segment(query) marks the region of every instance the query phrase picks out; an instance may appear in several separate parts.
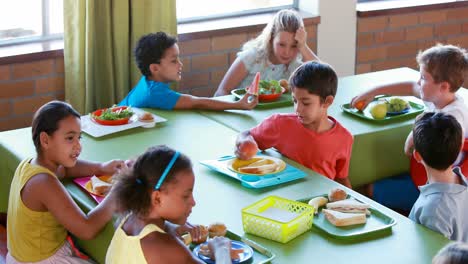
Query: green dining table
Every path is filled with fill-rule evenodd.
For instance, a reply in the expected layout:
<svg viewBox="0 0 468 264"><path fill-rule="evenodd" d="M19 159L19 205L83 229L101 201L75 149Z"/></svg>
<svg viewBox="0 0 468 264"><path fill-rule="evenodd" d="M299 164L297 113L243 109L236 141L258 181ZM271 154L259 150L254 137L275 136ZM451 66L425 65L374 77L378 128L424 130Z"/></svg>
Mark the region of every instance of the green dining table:
<svg viewBox="0 0 468 264"><path fill-rule="evenodd" d="M439 234L413 222L409 219L351 190L347 191L353 196L392 218L396 221L396 225L387 231L352 239L335 238L314 227L286 244L243 233L241 209L270 195L296 200L326 193L339 184L283 157L273 150L268 150L266 154L281 158L287 163L306 172L307 176L302 179L262 189L251 189L243 187L238 181L200 165L199 161L213 159L232 154L234 142L238 132L196 112L186 111L171 111L149 110L169 120L152 128L136 128L100 138L94 138L84 134L82 139L83 147L81 159L104 161L117 158L122 159L135 158L151 145L164 144L177 149L188 155L192 160L196 178L194 192L196 204L188 221L194 224L208 224L218 221L225 223L230 231L259 243L275 254L274 263L413 263L429 263L438 250L450 241ZM0 167L1 183L0 212L6 212L9 187L15 168L22 159L33 156L35 152L31 139L30 128L26 128L0 133ZM95 239L87 241L78 240L78 245L88 254L99 263L104 263L107 248L113 235L115 221L111 221ZM81 208L86 212L95 207L96 203L86 191L70 181L64 181L66 188Z"/></svg>
<svg viewBox="0 0 468 264"><path fill-rule="evenodd" d="M337 92L334 102L329 108L328 114L333 117L352 133L354 140L349 172L349 177L353 187L357 187L361 185L409 171L409 159L404 153L403 149L406 138L412 128L415 116L388 121L378 121L366 120L344 112L341 106L350 102L353 97L369 89L373 86L400 81L417 81L420 73L408 67L388 70L339 78ZM294 113L293 103L289 106L255 109L254 111L232 110L222 112L208 111L200 111L201 114L234 130L240 132L247 130L255 126L271 115L277 113ZM468 90L460 89L457 93L468 103ZM230 95L222 97L223 100L235 100L235 96ZM413 101L423 105L421 100L413 97Z"/></svg>

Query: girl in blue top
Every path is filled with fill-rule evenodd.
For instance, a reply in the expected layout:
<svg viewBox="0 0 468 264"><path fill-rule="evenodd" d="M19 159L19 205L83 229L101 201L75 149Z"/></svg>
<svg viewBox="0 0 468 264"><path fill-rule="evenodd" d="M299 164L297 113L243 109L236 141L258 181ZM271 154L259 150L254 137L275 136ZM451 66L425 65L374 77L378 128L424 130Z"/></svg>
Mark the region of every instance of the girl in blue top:
<svg viewBox="0 0 468 264"><path fill-rule="evenodd" d="M136 63L143 76L139 82L119 104L137 107L144 107L164 109L168 110L177 109L205 109L214 110L237 109L251 109L255 107L258 102L257 97L252 100L248 100L249 95L244 96L241 100L235 102L231 101L223 101L211 98L198 97L186 94L181 94L170 89L169 82L180 81L182 72L182 63L179 57L179 49L176 38L170 36L163 32L158 32L143 36L138 42L135 52Z"/></svg>
<svg viewBox="0 0 468 264"><path fill-rule="evenodd" d="M308 46L306 41L307 36L301 16L295 10L280 10L267 25L258 37L244 44L242 49L224 77L215 94L217 96L229 94L232 89L239 88L245 88L249 86L257 72L260 72L262 79L278 80L283 79L288 79L292 72L304 62L314 60L318 60L318 58Z"/></svg>

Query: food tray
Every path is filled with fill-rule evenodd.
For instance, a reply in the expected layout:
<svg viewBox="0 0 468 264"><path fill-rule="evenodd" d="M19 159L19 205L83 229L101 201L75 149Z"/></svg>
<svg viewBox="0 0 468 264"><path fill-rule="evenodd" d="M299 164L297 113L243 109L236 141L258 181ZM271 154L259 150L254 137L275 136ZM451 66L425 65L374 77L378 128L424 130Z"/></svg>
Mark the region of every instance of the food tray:
<svg viewBox="0 0 468 264"><path fill-rule="evenodd" d="M137 127L150 127L155 124L153 123L142 122L138 120L138 114L144 113L144 110L132 107L132 109L135 114L130 118L128 123L123 125L117 125L111 126L101 125L92 120L91 115L85 115L81 117L81 124L83 132L84 132L94 137L100 137L122 131L130 129ZM167 121L166 119L156 115L152 114L155 120L155 123L158 123Z"/></svg>
<svg viewBox="0 0 468 264"><path fill-rule="evenodd" d="M239 180L244 187L251 188L262 188L276 185L299 179L306 177L306 173L286 163L286 168L280 172L271 174L267 174L262 176L254 176L256 175L238 173L234 171L229 168L232 160L236 158L235 156L227 156L214 160L208 160L200 161L201 164L211 169L233 178ZM257 155L260 156L267 156L265 155Z"/></svg>
<svg viewBox="0 0 468 264"><path fill-rule="evenodd" d="M240 236L235 233L230 231L231 230L227 230L225 237L235 241L240 241L249 246L253 249L253 258L247 263L258 264L262 264L269 263L277 256L269 250L263 246L247 238L243 237ZM195 249L197 245L193 243L191 244L190 245L190 249L193 250Z"/></svg>
<svg viewBox="0 0 468 264"><path fill-rule="evenodd" d="M367 217L367 222L364 224L341 227L337 227L329 222L321 211L325 206L318 208L319 213L314 216L313 226L336 238L344 239L357 237L362 235L371 234L385 230L391 228L397 222L391 217L378 210L371 207L368 209L371 213L371 215ZM311 199L319 196L311 197L297 200L302 203L307 203ZM359 200L353 197L348 195L348 198L352 198L359 201ZM326 194L321 195L322 196L327 198L329 196Z"/></svg>
<svg viewBox="0 0 468 264"><path fill-rule="evenodd" d="M303 203L275 196L268 196L263 199L242 209L242 219L243 227L245 232L283 243L286 243L310 229L312 225L314 211L314 207ZM269 216L265 213L270 210Z"/></svg>
<svg viewBox="0 0 468 264"><path fill-rule="evenodd" d="M285 106L293 105L292 97L290 92L286 92L288 93L283 93L279 98L278 100L269 102L259 102L256 107L257 108L271 108ZM240 89L235 89L231 91L231 93L236 99L240 99L244 96L246 92L244 88L238 88Z"/></svg>
<svg viewBox="0 0 468 264"><path fill-rule="evenodd" d="M376 122L386 122L394 120L402 119L403 118L415 116L424 111L425 107L424 105L411 101L411 99L403 97L405 99L409 102L410 108L406 110L401 111L401 114L395 113L394 112L388 113L386 117L382 119L374 119L370 113L370 109L373 104L377 103L378 99L388 97L394 97L392 96L379 96L372 102L362 111L360 111L352 107L349 103L341 105L341 109L345 112L357 117L368 120Z"/></svg>
<svg viewBox="0 0 468 264"><path fill-rule="evenodd" d="M104 200L105 197L97 195L94 194L89 192L86 186L87 184L90 180L92 176L88 176L86 177L74 178L73 181L76 184L81 187L87 192L88 192L91 197L99 204L100 203Z"/></svg>

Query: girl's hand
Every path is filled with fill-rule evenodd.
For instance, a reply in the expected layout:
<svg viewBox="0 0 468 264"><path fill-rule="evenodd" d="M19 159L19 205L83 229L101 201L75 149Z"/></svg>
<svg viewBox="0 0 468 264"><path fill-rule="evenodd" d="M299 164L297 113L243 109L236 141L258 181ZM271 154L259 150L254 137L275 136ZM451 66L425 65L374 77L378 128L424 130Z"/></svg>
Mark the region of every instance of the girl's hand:
<svg viewBox="0 0 468 264"><path fill-rule="evenodd" d="M254 95L247 93L237 102L239 109L250 110L254 108L258 103L258 97Z"/></svg>
<svg viewBox="0 0 468 264"><path fill-rule="evenodd" d="M126 162L122 160L111 160L100 164L100 170L102 174L112 175L123 169L126 169L127 167Z"/></svg>
<svg viewBox="0 0 468 264"><path fill-rule="evenodd" d="M297 29L295 35L295 39L297 42L297 46L299 50L306 46L307 36L307 34L304 28L305 27L301 27Z"/></svg>
<svg viewBox="0 0 468 264"><path fill-rule="evenodd" d="M185 224L176 228L176 233L179 237L186 233L190 233L193 242L198 244L206 241L208 234L208 228L202 225L193 225L187 222Z"/></svg>

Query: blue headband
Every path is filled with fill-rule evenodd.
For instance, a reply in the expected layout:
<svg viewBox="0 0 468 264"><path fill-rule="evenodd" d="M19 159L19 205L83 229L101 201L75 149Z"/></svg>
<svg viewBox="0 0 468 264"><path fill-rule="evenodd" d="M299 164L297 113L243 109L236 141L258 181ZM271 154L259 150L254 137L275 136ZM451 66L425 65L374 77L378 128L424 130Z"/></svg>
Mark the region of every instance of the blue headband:
<svg viewBox="0 0 468 264"><path fill-rule="evenodd" d="M173 166L178 157L179 157L180 153L181 152L176 151L174 155L167 166L164 171L154 188L155 190L159 190L162 184L167 176L167 175Z"/></svg>

